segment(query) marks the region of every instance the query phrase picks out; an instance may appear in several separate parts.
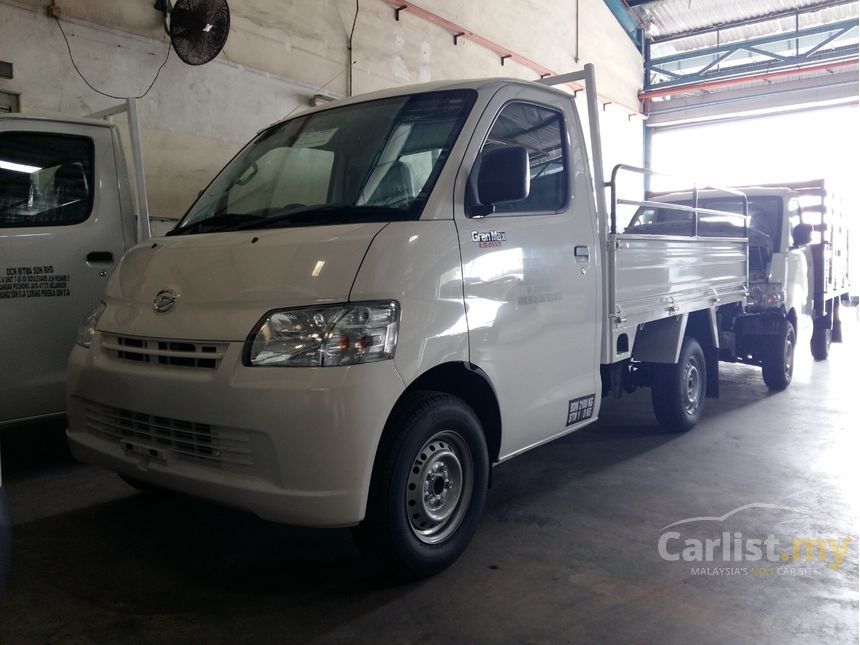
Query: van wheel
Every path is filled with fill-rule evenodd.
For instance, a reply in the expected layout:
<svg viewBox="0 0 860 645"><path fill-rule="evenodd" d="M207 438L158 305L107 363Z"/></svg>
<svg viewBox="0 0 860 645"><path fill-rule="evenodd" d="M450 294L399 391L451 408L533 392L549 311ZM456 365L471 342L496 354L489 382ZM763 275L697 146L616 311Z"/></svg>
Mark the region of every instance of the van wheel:
<svg viewBox="0 0 860 645"><path fill-rule="evenodd" d="M762 367L762 374L764 382L770 390L779 391L786 389L791 382L793 374L794 356L796 341L796 334L793 326L790 321L783 319L779 335L771 339L771 345L766 352Z"/></svg>
<svg viewBox="0 0 860 645"><path fill-rule="evenodd" d="M477 527L486 497L489 463L485 439L479 420L472 409L459 398L442 393L417 392L406 401L383 437L375 464L365 521L353 530L356 542L361 549L403 578L416 579L435 574L453 563L465 549Z"/></svg>
<svg viewBox="0 0 860 645"><path fill-rule="evenodd" d="M704 405L707 380L705 357L699 342L691 337L685 337L677 364L657 366L651 386L652 404L656 418L663 427L672 432L684 432L693 428L700 418Z"/></svg>
<svg viewBox="0 0 860 645"><path fill-rule="evenodd" d="M813 330L812 337L810 343L810 347L813 358L818 361L826 360L828 358L831 344L832 334L831 329L817 326Z"/></svg>

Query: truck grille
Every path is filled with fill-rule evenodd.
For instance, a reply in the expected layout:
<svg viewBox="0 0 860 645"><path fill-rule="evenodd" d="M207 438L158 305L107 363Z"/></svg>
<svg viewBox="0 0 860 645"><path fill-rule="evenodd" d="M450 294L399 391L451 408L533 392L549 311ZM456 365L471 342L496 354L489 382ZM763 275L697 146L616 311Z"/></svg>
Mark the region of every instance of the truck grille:
<svg viewBox="0 0 860 645"><path fill-rule="evenodd" d="M141 447L148 456L160 456L165 448L184 458L215 464L249 467L253 465L253 451L247 434L241 431L140 413L87 402L85 415L87 431L95 436L120 443L124 450L141 453Z"/></svg>
<svg viewBox="0 0 860 645"><path fill-rule="evenodd" d="M229 344L226 343L181 341L177 340L122 336L111 334L102 334L101 346L110 356L123 360L154 364L195 368L217 369Z"/></svg>

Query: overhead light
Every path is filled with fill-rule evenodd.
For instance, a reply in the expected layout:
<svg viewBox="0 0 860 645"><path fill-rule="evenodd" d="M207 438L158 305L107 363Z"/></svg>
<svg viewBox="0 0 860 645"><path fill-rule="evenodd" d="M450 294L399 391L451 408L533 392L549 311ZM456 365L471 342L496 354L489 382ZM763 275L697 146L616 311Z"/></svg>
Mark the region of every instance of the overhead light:
<svg viewBox="0 0 860 645"><path fill-rule="evenodd" d="M23 164L19 164L2 160L0 160L0 169L2 169L19 172L30 174L42 170L42 168Z"/></svg>

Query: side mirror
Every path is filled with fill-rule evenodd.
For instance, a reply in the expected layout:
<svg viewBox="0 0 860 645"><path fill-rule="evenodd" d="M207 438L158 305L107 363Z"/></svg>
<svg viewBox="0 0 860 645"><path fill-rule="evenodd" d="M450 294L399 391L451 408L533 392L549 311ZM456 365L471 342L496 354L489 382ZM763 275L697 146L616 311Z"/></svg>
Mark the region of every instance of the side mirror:
<svg viewBox="0 0 860 645"><path fill-rule="evenodd" d="M792 236L794 244L797 247L805 246L810 243L812 237L813 227L809 224L802 223L795 226L792 231Z"/></svg>
<svg viewBox="0 0 860 645"><path fill-rule="evenodd" d="M528 197L530 189L530 173L528 153L524 147L518 146L509 146L486 153L482 158L477 181L478 199L481 205L487 207L503 202L518 201Z"/></svg>

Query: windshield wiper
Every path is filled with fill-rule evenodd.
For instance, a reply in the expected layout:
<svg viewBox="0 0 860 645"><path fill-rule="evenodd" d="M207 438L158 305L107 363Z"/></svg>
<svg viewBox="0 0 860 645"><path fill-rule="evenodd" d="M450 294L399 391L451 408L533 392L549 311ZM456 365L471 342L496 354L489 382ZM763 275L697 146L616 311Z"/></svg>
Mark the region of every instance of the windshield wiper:
<svg viewBox="0 0 860 645"><path fill-rule="evenodd" d="M175 228L166 234L170 236L198 233L236 231L277 227L325 225L376 222L407 219L412 210L390 206L355 205L344 203L336 203L313 206L293 207L281 209L263 209L247 214L224 213Z"/></svg>
<svg viewBox="0 0 860 645"><path fill-rule="evenodd" d="M237 226L246 225L266 218L262 215L250 214L222 213L209 218L204 219L185 225L177 227L166 233L167 236L171 236L187 234L194 232L218 232L235 229Z"/></svg>
<svg viewBox="0 0 860 645"><path fill-rule="evenodd" d="M326 225L375 222L406 219L411 214L411 210L386 206L363 205L359 206L343 203L338 203L287 210L281 212L275 211L272 215L232 227L232 230L258 229L276 227Z"/></svg>

